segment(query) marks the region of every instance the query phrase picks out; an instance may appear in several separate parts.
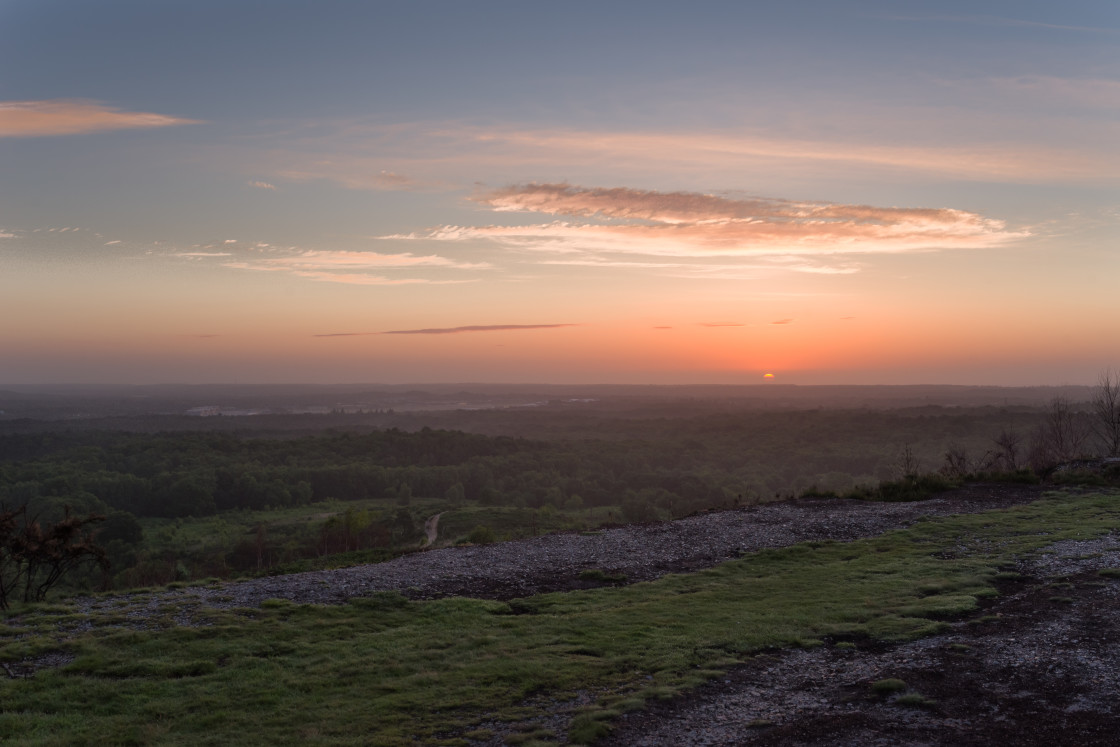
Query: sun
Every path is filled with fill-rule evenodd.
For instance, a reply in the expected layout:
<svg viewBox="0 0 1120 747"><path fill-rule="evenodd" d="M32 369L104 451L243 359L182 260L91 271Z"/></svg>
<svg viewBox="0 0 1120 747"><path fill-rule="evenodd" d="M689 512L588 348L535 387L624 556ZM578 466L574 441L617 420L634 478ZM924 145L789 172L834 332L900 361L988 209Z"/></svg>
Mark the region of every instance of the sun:
<svg viewBox="0 0 1120 747"><path fill-rule="evenodd" d="M765 379L772 379L774 378L774 374L772 373L767 373L762 377Z"/></svg>

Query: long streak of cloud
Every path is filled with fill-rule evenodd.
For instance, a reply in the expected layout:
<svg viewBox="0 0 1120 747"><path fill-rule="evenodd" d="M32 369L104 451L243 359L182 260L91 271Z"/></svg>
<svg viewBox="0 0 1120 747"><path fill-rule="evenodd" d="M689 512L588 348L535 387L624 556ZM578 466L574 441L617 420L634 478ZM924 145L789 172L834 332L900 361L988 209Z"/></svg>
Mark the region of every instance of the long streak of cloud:
<svg viewBox="0 0 1120 747"><path fill-rule="evenodd" d="M426 335L453 334L477 332L505 331L539 329L547 329L577 326L569 323L567 324L545 324L523 325L506 324L500 325L476 325L447 328L435 328L408 330L395 330L383 332L382 334L403 335Z"/></svg>
<svg viewBox="0 0 1120 747"><path fill-rule="evenodd" d="M502 325L477 325L448 328L433 328L409 330L395 330L380 332L347 332L314 334L313 337L321 338L367 336L384 335L437 335L479 332L507 331L560 328L564 327L579 326L574 324L549 324L521 325L506 324Z"/></svg>
<svg viewBox="0 0 1120 747"><path fill-rule="evenodd" d="M491 265L479 262L462 262L435 255L416 256L410 253L389 254L373 252L334 250L306 250L283 256L257 256L225 262L224 266L232 269L286 273L311 280L356 285L454 284L474 281L467 279L439 279L428 277L387 277L373 272L412 270L468 270L489 269Z"/></svg>
<svg viewBox="0 0 1120 747"><path fill-rule="evenodd" d="M126 129L147 129L188 124L197 124L201 121L153 113L125 111L93 101L65 99L54 100L8 101L0 102L0 137L28 137L70 135Z"/></svg>
<svg viewBox="0 0 1120 747"><path fill-rule="evenodd" d="M1029 235L1026 231L1010 231L1004 222L958 209L881 207L759 198L742 200L689 192L661 192L628 188L587 188L563 184L528 184L493 190L475 198L478 203L498 212L528 212L583 220L562 220L519 226L444 226L425 233L382 237L400 239L425 239L448 242L485 239L516 249L552 252L616 253L682 257L829 255L889 253L1000 246Z"/></svg>

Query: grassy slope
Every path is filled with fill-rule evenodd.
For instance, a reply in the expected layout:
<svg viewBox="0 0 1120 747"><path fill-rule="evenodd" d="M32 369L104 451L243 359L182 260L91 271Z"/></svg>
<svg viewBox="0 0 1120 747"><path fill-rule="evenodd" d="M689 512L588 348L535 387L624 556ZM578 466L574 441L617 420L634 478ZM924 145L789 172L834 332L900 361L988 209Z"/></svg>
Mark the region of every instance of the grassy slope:
<svg viewBox="0 0 1120 747"><path fill-rule="evenodd" d="M1101 535L1120 525L1120 494L1059 495L1013 509L920 522L911 529L852 543L811 543L756 554L707 571L626 587L532 597L509 604L465 599L414 602L386 593L333 608L270 602L261 609L208 613L213 624L196 628L174 627L170 608L149 630L129 630L125 614L96 620L88 633L59 633L84 619L62 604L10 618L0 630L0 662L15 662L38 652L64 650L77 655L73 664L26 679L0 681L0 739L36 742L270 743L300 741L364 744L456 743L455 736L583 695L592 699L573 724L573 736L593 736L619 710L689 687L759 649L865 636L903 638L936 632L944 619L970 612L979 597L994 594L990 580L1011 559L1063 538Z"/></svg>

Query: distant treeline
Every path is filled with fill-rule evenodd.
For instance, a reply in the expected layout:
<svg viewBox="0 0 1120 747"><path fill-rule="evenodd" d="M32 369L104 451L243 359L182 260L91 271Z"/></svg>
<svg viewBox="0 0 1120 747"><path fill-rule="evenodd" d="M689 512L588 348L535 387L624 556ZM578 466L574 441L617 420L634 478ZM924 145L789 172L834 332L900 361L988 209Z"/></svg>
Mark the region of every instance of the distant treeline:
<svg viewBox="0 0 1120 747"><path fill-rule="evenodd" d="M425 417L449 428L371 429L356 417L347 430L314 433L250 429L145 433L85 429L0 435L0 508L28 506L28 515L55 522L69 508L77 515L101 515L96 537L107 551L117 583L133 585L236 572L261 572L285 563L352 552L395 553L420 547L425 519L438 512L471 516L484 514L509 537L547 527L571 528L572 522L634 522L681 517L702 510L816 493L870 497L881 482L902 480L905 496L926 492L915 476L937 473L954 480L974 474L1036 469L1102 450L1090 410L1055 401L1048 407L913 408L904 410L825 410L713 413L703 408L689 417L682 403L614 412L483 411L429 414ZM298 522L266 521L249 512L319 504ZM473 524L454 530L465 536Z"/></svg>
<svg viewBox="0 0 1120 747"><path fill-rule="evenodd" d="M691 418L583 419L536 423L536 430L552 438L518 438L424 428L412 433L396 429L279 437L244 432L135 434L115 432L61 432L0 436L0 502L15 506L41 498L69 499L75 506L87 505L128 512L140 517L202 517L229 510L293 506L315 501L390 498L405 504L413 497L444 497L483 504L539 508L545 504L599 506L638 501L658 507L664 515L683 515L709 506L758 501L801 492L811 487L840 491L894 477L913 466L899 461L917 461L925 470L936 470L945 454L955 449L983 453L1002 432L1028 433L1044 414L1034 410L925 408L909 411L811 411L713 415Z"/></svg>

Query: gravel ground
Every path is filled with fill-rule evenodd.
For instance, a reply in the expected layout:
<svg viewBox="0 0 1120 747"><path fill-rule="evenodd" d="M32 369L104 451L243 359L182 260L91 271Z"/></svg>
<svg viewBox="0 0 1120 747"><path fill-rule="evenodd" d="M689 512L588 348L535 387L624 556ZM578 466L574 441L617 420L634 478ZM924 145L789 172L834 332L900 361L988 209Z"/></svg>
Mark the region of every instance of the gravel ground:
<svg viewBox="0 0 1120 747"><path fill-rule="evenodd" d="M984 601L984 610L969 620L953 623L948 633L898 645L868 642L853 648L824 647L762 654L686 695L621 717L603 744L649 747L684 745L1087 745L1117 745L1120 723L1120 581L1097 576L1100 567L1120 567L1120 534L1101 539L1055 543L1050 552L1019 563L1020 579L1004 581L999 598ZM391 589L419 599L456 595L503 599L594 585L579 579L580 570L596 568L635 582L708 567L752 551L820 539L851 540L906 526L921 517L998 509L1035 500L1042 491L1032 486L978 485L923 502L890 504L831 500L799 500L701 515L670 523L620 527L589 534L568 533L486 546L446 548L416 553L379 564L274 577L132 597L85 599L84 608L122 613L139 620L173 604L181 611L176 622L187 626L207 607L254 606L269 598L328 604ZM562 741L575 703L541 703L532 725L547 728ZM908 683L905 692L890 696L874 695L869 684L889 677ZM491 725L497 734L485 744L504 744L527 725ZM925 697L920 705L906 705L905 695Z"/></svg>
<svg viewBox="0 0 1120 747"><path fill-rule="evenodd" d="M504 600L543 592L587 588L597 584L579 580L580 570L595 569L626 576L627 582L647 581L673 572L686 572L709 567L749 552L812 540L849 540L907 526L920 517L997 509L1037 499L1041 490L1030 486L979 485L918 503L885 503L829 499L804 499L699 515L673 522L627 526L590 533L566 533L483 546L453 547L420 552L377 564L254 579L205 587L194 587L146 596L143 605L152 608L170 602L195 602L205 606L230 607L258 606L265 599L280 598L302 603L334 604L379 591L399 591L416 600L459 595ZM121 597L84 599L82 611L118 609Z"/></svg>
<svg viewBox="0 0 1120 747"><path fill-rule="evenodd" d="M1120 615L1120 581L1101 579L1098 569L1120 567L1120 535L1101 539L1055 543L1048 553L1018 564L1024 578L1005 584L1000 597L971 619L953 624L949 633L895 646L874 644L854 650L833 648L787 651L759 656L722 679L665 705L622 717L615 732L602 744L647 747L678 745L902 745L1120 745ZM904 681L908 689L894 696L876 696L869 685L889 677ZM899 696L922 695L924 705L906 705Z"/></svg>

